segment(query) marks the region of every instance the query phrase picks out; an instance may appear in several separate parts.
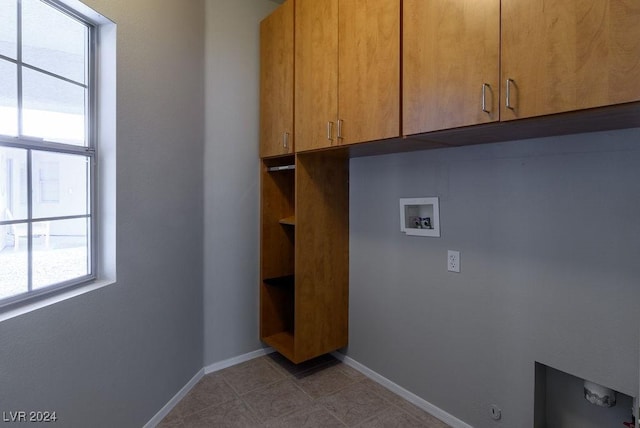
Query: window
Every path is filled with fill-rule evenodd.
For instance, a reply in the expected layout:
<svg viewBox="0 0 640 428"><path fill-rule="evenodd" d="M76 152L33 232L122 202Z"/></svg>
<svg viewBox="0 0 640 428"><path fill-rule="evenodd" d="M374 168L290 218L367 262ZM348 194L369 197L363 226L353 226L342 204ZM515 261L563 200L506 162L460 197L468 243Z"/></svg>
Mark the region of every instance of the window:
<svg viewBox="0 0 640 428"><path fill-rule="evenodd" d="M0 307L84 283L96 277L95 254L95 166L96 162L95 131L94 25L61 3L51 0L1 0L0 5Z"/></svg>

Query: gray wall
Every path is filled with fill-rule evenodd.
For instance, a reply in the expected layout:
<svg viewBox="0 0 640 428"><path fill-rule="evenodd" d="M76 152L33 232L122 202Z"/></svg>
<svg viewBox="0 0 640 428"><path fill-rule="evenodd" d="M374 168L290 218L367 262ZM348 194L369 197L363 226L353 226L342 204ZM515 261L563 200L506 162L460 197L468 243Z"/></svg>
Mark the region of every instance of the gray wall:
<svg viewBox="0 0 640 428"><path fill-rule="evenodd" d="M259 118L259 21L278 5L264 0L207 0L206 5L206 100L205 193L204 307L205 319L204 360L207 365L258 349L261 345L258 339L259 193L258 127Z"/></svg>
<svg viewBox="0 0 640 428"><path fill-rule="evenodd" d="M586 378L634 397L638 387L640 272L640 223L637 216L640 211L640 129L620 131L355 159L351 160L350 193L350 342L348 355L474 427L532 427L534 404L534 360L579 377ZM399 197L440 196L441 238L410 237L399 232ZM461 274L446 272L447 248L461 251ZM503 419L496 423L489 418L489 406L493 402L503 408Z"/></svg>
<svg viewBox="0 0 640 428"><path fill-rule="evenodd" d="M204 2L171 0L87 0L86 4L118 23L117 61L117 283L46 308L0 323L0 410L57 410L58 427L141 427L203 366L202 356L203 318L202 299L204 95Z"/></svg>

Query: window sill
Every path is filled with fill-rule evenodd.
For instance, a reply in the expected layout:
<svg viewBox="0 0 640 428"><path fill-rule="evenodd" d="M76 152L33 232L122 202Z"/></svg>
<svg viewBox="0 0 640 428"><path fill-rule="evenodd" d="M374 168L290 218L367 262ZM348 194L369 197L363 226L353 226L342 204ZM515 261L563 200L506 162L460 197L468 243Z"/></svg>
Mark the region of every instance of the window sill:
<svg viewBox="0 0 640 428"><path fill-rule="evenodd" d="M111 279L99 279L89 283L72 289L67 291L63 291L54 295L39 300L35 302L26 302L18 307L12 308L4 312L0 313L0 323L7 320L20 316L54 304L101 288L116 283L116 281Z"/></svg>

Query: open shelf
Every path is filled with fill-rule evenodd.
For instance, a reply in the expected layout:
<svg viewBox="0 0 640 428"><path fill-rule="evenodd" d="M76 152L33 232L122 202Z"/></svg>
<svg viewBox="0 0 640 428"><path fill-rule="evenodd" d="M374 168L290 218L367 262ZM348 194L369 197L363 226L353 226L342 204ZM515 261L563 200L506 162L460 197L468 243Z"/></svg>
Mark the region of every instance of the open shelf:
<svg viewBox="0 0 640 428"><path fill-rule="evenodd" d="M293 167L295 160L293 156L287 156L273 159L263 159L263 167L261 177L261 278L275 278L293 275L295 258L295 231L293 227L295 220L295 171Z"/></svg>
<svg viewBox="0 0 640 428"><path fill-rule="evenodd" d="M272 335L267 337L263 337L262 340L267 344L275 349L284 356L290 360L294 362L294 336L293 332L284 331Z"/></svg>
<svg viewBox="0 0 640 428"><path fill-rule="evenodd" d="M284 225L295 226L295 216L290 216L279 220L279 223Z"/></svg>

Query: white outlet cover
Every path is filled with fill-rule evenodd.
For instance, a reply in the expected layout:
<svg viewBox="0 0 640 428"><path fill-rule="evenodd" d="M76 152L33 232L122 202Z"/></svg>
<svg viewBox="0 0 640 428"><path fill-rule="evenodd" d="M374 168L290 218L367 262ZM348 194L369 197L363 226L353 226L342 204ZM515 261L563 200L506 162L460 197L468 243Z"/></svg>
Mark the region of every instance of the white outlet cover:
<svg viewBox="0 0 640 428"><path fill-rule="evenodd" d="M458 251L452 250L448 250L447 261L447 270L450 272L454 272L459 273L460 271L460 252Z"/></svg>

